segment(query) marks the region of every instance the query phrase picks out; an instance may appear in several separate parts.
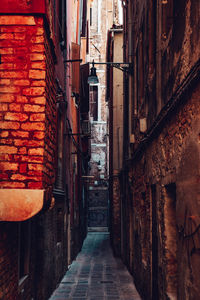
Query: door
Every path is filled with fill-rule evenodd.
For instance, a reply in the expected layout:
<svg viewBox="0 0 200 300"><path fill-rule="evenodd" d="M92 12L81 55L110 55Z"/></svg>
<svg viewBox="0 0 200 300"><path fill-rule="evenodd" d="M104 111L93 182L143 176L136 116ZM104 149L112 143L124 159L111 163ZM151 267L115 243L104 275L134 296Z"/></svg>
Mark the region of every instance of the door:
<svg viewBox="0 0 200 300"><path fill-rule="evenodd" d="M88 209L88 229L90 230L94 230L106 228L108 227L108 189L106 188L94 188L91 190L89 190Z"/></svg>

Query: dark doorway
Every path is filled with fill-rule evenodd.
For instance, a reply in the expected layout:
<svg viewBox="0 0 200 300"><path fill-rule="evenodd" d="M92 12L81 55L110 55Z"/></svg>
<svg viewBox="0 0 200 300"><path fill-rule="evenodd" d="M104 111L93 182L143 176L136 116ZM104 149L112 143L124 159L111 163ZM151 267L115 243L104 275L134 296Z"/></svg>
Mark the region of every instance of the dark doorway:
<svg viewBox="0 0 200 300"><path fill-rule="evenodd" d="M88 229L92 231L93 230L104 230L108 228L108 191L107 187L102 189L93 187L93 189L89 191L88 213Z"/></svg>

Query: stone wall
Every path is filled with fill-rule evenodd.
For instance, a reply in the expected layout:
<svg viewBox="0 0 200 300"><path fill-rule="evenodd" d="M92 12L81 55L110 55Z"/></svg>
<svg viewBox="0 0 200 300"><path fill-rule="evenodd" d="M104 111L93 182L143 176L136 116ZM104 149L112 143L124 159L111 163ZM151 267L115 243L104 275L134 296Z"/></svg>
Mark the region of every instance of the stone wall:
<svg viewBox="0 0 200 300"><path fill-rule="evenodd" d="M129 96L129 101L125 103L125 111L129 112L129 121L124 129L134 136L133 143L129 139L124 140L124 145L126 157L123 164L123 185L121 185L122 222L122 255L124 260L133 274L136 285L144 299L198 299L200 293L199 286L199 271L200 267L199 246L199 217L200 213L199 200L199 164L200 152L199 148L200 114L199 97L200 93L199 76L199 48L193 47L200 39L198 30L199 20L197 16L200 10L200 4L193 0L183 1L174 1L170 0L155 3L155 1L141 1L129 2L124 9L128 20L125 29L125 43L128 47L125 53L128 57L133 54L132 59L134 76L129 75L129 87L123 92ZM141 118L146 118L147 122L145 131L140 126ZM131 32L134 32L133 41Z"/></svg>
<svg viewBox="0 0 200 300"><path fill-rule="evenodd" d="M146 300L150 291L151 273L153 268L157 275L157 287L159 291L161 299L167 299L167 295L172 300L173 295L179 299L186 299L190 297L198 300L199 290L198 268L200 263L198 250L200 241L198 235L200 209L198 203L198 196L199 190L198 185L200 156L199 149L199 136L200 128L199 115L200 111L199 106L199 94L200 88L198 85L192 93L190 98L187 103L183 106L179 110L166 125L162 132L156 140L154 140L143 155L141 161L135 164L129 171L129 182L132 195L130 200L134 209L134 237L139 236L138 246L133 242L131 247L137 260L130 266L137 279L142 294ZM153 245L153 230L157 237L157 246ZM152 263L153 255L157 255L156 262ZM144 282L144 278L149 279Z"/></svg>

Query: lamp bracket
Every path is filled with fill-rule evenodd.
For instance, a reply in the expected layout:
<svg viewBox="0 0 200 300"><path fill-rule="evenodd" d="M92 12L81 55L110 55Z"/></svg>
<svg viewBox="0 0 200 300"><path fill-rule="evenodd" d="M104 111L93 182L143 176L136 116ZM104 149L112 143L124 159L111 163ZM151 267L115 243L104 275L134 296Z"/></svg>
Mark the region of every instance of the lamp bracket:
<svg viewBox="0 0 200 300"><path fill-rule="evenodd" d="M111 66L116 68L124 72L132 73L131 72L131 66L130 65L132 64L128 63L114 63L112 64L111 65Z"/></svg>
<svg viewBox="0 0 200 300"><path fill-rule="evenodd" d="M102 64L107 65L109 65L118 69L124 72L131 73L132 73L132 68L133 64L132 63L116 62L93 62L95 61L89 63L93 64L94 67L95 64L104 65Z"/></svg>
<svg viewBox="0 0 200 300"><path fill-rule="evenodd" d="M64 60L64 63L67 63L80 62L81 64L82 60L82 59L74 59L70 60Z"/></svg>

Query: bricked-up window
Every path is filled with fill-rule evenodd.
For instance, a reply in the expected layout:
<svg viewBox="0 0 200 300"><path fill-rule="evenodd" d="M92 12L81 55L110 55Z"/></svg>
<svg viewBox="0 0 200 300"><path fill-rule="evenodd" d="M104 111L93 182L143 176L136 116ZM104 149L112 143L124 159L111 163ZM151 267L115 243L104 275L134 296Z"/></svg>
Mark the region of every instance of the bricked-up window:
<svg viewBox="0 0 200 300"><path fill-rule="evenodd" d="M29 269L30 251L30 246L31 236L30 238L31 232L31 221L25 221L19 223L19 251L18 249L19 257L18 255L19 261L18 261L19 285L23 280L29 273Z"/></svg>
<svg viewBox="0 0 200 300"><path fill-rule="evenodd" d="M164 206L164 213L165 231L166 243L165 248L167 267L166 273L167 279L167 292L168 296L173 297L175 300L177 297L177 240L178 236L176 218L176 187L175 183L172 183L166 186L165 185L164 201L165 205Z"/></svg>
<svg viewBox="0 0 200 300"><path fill-rule="evenodd" d="M90 116L92 120L93 118L93 121L98 121L98 85L90 85Z"/></svg>

